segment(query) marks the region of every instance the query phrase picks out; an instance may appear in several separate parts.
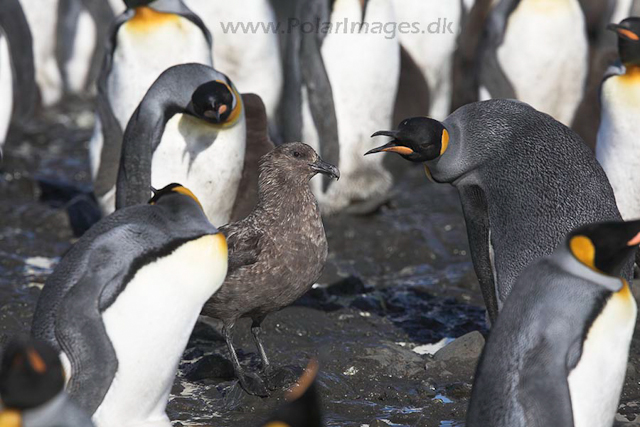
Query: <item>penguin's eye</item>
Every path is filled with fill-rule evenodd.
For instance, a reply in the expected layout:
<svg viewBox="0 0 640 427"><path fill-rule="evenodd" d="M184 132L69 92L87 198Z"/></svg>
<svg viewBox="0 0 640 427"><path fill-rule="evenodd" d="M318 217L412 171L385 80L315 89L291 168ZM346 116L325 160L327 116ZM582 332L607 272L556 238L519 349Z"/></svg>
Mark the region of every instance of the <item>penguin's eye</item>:
<svg viewBox="0 0 640 427"><path fill-rule="evenodd" d="M297 151L294 151L293 154L294 157L298 158L302 155Z"/></svg>

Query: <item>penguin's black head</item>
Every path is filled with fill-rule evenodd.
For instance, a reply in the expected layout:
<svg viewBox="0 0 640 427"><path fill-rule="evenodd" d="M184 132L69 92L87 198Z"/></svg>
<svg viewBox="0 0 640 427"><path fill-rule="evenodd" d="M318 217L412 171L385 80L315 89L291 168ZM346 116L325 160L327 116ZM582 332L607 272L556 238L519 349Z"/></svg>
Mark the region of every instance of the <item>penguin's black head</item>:
<svg viewBox="0 0 640 427"><path fill-rule="evenodd" d="M124 2L127 8L130 9L147 6L148 5L157 0L124 0Z"/></svg>
<svg viewBox="0 0 640 427"><path fill-rule="evenodd" d="M134 8L147 6L157 0L124 0L125 6L129 9L134 9Z"/></svg>
<svg viewBox="0 0 640 427"><path fill-rule="evenodd" d="M153 197L149 200L148 204L153 205L159 204L161 201L168 200L167 196L174 195L178 194L187 196L194 200L202 207L197 197L188 189L180 184L176 183L173 183L166 186L161 189L157 190L152 187Z"/></svg>
<svg viewBox="0 0 640 427"><path fill-rule="evenodd" d="M312 359L304 373L293 388L285 396L287 401L284 405L277 409L267 422L263 424L263 427L319 427L323 426L320 405L319 396L315 386L315 380L318 370L318 362Z"/></svg>
<svg viewBox="0 0 640 427"><path fill-rule="evenodd" d="M235 99L234 93L228 84L220 81L210 81L199 86L192 95L191 106L194 114L201 119L214 124L221 124L232 120L239 115L239 101Z"/></svg>
<svg viewBox="0 0 640 427"><path fill-rule="evenodd" d="M394 139L386 144L368 151L365 155L382 152L394 152L399 154L404 158L413 162L424 162L435 159L442 155L448 147L449 137L448 131L439 121L425 117L417 117L403 120L396 131L378 131L371 136L387 136Z"/></svg>
<svg viewBox="0 0 640 427"><path fill-rule="evenodd" d="M307 182L318 173L326 175L337 180L340 176L339 170L333 165L320 158L313 148L306 144L297 142L282 144L263 156L260 160L260 176L261 182L273 181L276 182Z"/></svg>
<svg viewBox="0 0 640 427"><path fill-rule="evenodd" d="M568 242L571 253L583 264L595 270L611 276L619 276L623 267L635 253L640 242L640 220L627 222L622 221L597 223L586 225L575 230L569 235Z"/></svg>
<svg viewBox="0 0 640 427"><path fill-rule="evenodd" d="M618 36L618 48L621 61L624 65L640 66L640 18L636 17L632 17L624 20L619 24L611 24L607 27L608 29L616 32Z"/></svg>
<svg viewBox="0 0 640 427"><path fill-rule="evenodd" d="M5 407L17 410L23 410L36 407L47 402L58 394L64 388L64 372L57 352L45 343L39 341L22 339L15 339L5 347L0 370L0 397Z"/></svg>

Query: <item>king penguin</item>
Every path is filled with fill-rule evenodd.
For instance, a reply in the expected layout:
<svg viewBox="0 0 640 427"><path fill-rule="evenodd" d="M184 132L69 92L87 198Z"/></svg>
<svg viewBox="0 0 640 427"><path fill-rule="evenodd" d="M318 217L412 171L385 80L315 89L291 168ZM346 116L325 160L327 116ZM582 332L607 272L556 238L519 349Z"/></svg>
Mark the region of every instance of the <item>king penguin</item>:
<svg viewBox="0 0 640 427"><path fill-rule="evenodd" d="M583 427L609 427L613 424L626 373L629 348L635 326L637 307L627 281L620 276L640 243L640 221L630 222L609 222L586 225L570 233L553 254L534 263L521 274L492 330L477 369L467 419L468 427L528 427L532 426Z"/></svg>
<svg viewBox="0 0 640 427"><path fill-rule="evenodd" d="M314 192L324 212L329 214L351 208L357 211L371 211L385 200L392 185L392 176L383 166L381 160L363 160L360 153L372 146L367 134L370 128L379 124L391 123L400 70L400 48L396 37L381 34L382 28L374 29L382 23L396 21L391 0L335 0L327 13L320 12L321 36L325 27L324 39L315 34L303 34L303 47L309 38L309 44L314 44L320 48L321 56L318 61L326 70L331 94L334 112L330 111L330 104L317 108L312 92L318 90L317 80L306 80L302 96L302 139L321 153L322 157L339 167L343 176L340 181L331 183L321 176L313 180ZM337 135L332 139L332 113L335 113ZM329 6L325 2L314 1L320 10ZM312 48L303 52L312 58ZM317 22L307 17L300 22ZM307 62L307 58L303 57L300 62Z"/></svg>
<svg viewBox="0 0 640 427"><path fill-rule="evenodd" d="M174 65L191 62L212 65L211 52L212 41L211 36L201 19L185 6L181 0L126 0L127 10L116 18L105 51L105 55L98 83L97 110L97 120L89 146L90 163L95 193L104 214L112 213L115 202L115 189L123 132L131 116L149 88L162 72Z"/></svg>
<svg viewBox="0 0 640 427"><path fill-rule="evenodd" d="M120 210L98 222L67 252L45 284L36 307L32 328L33 337L47 342L59 352L69 379L66 390L92 418L97 427L145 425L171 426L165 410L170 390L183 352L204 303L216 292L223 282L227 271L227 241L207 219L198 200L192 192L179 184L171 184L155 193L149 203Z"/></svg>
<svg viewBox="0 0 640 427"><path fill-rule="evenodd" d="M638 118L640 114L640 18L627 18L618 25L613 24L608 27L617 33L618 37L620 61L608 69L605 75L600 94L602 111L601 122L597 137L596 156L606 173L613 188L621 215L626 220L640 218L640 185L637 181L637 172L640 167L640 144L637 140L640 129Z"/></svg>
<svg viewBox="0 0 640 427"><path fill-rule="evenodd" d="M52 347L41 341L22 339L13 339L3 350L2 366L0 372L0 395L4 408L0 413L0 427L94 427L90 417L70 398L64 390L65 378L63 368L58 353Z"/></svg>
<svg viewBox="0 0 640 427"><path fill-rule="evenodd" d="M620 219L613 192L605 174L590 150L574 132L551 117L522 102L511 100L492 100L467 105L457 110L442 123L426 117L411 118L402 122L396 131L383 131L373 134L393 137L391 142L370 152L396 152L409 161L424 163L427 174L436 182L453 184L459 192L466 223L472 259L490 319L493 323L520 272L537 258L550 254L571 230L587 223ZM626 279L631 279L631 265L623 272Z"/></svg>
<svg viewBox="0 0 640 427"><path fill-rule="evenodd" d="M495 98L519 99L552 116L566 125L570 125L583 95L588 69L589 50L584 15L578 0L501 0L493 9L488 19L481 50L480 71L480 100Z"/></svg>
<svg viewBox="0 0 640 427"><path fill-rule="evenodd" d="M213 60L216 69L226 74L244 93L249 92L258 94L264 102L269 120L275 120L277 108L282 94L283 78L282 64L278 36L275 26L276 19L274 10L269 0L237 0L230 2L215 0L185 0L186 5L201 17L211 32L215 41L213 52ZM250 23L256 31L245 30ZM231 30L236 25L237 30Z"/></svg>
<svg viewBox="0 0 640 427"><path fill-rule="evenodd" d="M457 37L460 32L465 11L463 1L417 0L393 0L397 22L420 24L420 27L412 27L410 31L399 31L398 36L400 43L419 67L429 87L430 101L429 115L439 120L443 120L450 112L452 85L452 70L454 53L457 47ZM418 22L415 17L421 17Z"/></svg>
<svg viewBox="0 0 640 427"><path fill-rule="evenodd" d="M35 71L31 32L19 0L4 0L0 10L0 92L3 96L0 100L0 160L2 156L2 150L11 123L23 123L29 119L35 105L37 97L37 87L35 81Z"/></svg>
<svg viewBox="0 0 640 427"><path fill-rule="evenodd" d="M148 198L150 185L160 187L176 181L182 182L200 195L204 211L211 222L217 226L225 225L230 220L243 170L246 144L246 124L242 99L232 82L226 76L210 67L199 64L184 64L169 68L153 84L134 113L125 131L117 183L116 208L120 208L144 202Z"/></svg>

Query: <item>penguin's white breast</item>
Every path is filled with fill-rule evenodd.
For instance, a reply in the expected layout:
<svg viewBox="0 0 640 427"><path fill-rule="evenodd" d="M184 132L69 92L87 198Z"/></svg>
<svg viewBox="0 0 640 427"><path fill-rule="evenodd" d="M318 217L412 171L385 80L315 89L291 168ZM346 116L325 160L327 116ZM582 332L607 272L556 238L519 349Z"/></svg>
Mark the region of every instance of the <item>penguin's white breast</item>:
<svg viewBox="0 0 640 427"><path fill-rule="evenodd" d="M13 81L11 63L7 38L2 34L0 29L0 94L3 94L0 98L0 151L4 144L6 136L9 126L12 114L13 104Z"/></svg>
<svg viewBox="0 0 640 427"><path fill-rule="evenodd" d="M600 427L611 426L614 420L626 372L629 348L636 321L636 302L627 285L623 289L611 297L592 325L583 344L582 354L578 364L570 373L568 377L574 420L574 427Z"/></svg>
<svg viewBox="0 0 640 427"><path fill-rule="evenodd" d="M168 122L160 144L153 155L151 180L154 187L159 188L174 182L178 182L190 189L199 199L209 220L217 227L228 223L235 200L243 169L246 144L246 128L243 114L233 127L219 129L191 116L178 114Z"/></svg>
<svg viewBox="0 0 640 427"><path fill-rule="evenodd" d="M509 18L503 43L497 51L499 63L513 86L519 99L567 124L571 121L576 108L581 99L587 72L588 50L583 12L576 0L523 0Z"/></svg>
<svg viewBox="0 0 640 427"><path fill-rule="evenodd" d="M141 268L118 296L115 302L103 313L102 318L118 360L118 369L113 382L102 403L92 418L98 426L134 425L155 421L160 425L169 425L164 411L180 358L203 304L223 283L227 269L227 244L222 234L204 236L184 244L170 254Z"/></svg>
<svg viewBox="0 0 640 427"><path fill-rule="evenodd" d="M438 120L444 120L449 112L452 80L451 73L453 54L457 46L457 39L460 29L462 7L459 1L423 0L394 0L395 11L398 23L412 24L416 22L420 24L418 29L413 27L398 32L398 37L402 45L420 68L428 83L431 99L430 116Z"/></svg>
<svg viewBox="0 0 640 427"><path fill-rule="evenodd" d="M629 220L640 217L640 183L635 175L640 168L640 141L638 137L640 133L640 71L630 71L626 75L611 77L604 82L601 94L602 113L596 148L596 155L607 175L614 191L619 209L623 218Z"/></svg>
<svg viewBox="0 0 640 427"><path fill-rule="evenodd" d="M340 0L334 4L334 11L331 19L334 26L343 23L346 17L349 27L346 34L342 31L336 31L328 35L322 44L322 54L331 84L337 117L340 142L340 172L347 175L363 163L376 160L373 156L363 157L362 153L374 147L377 142L370 138L371 129L384 128L391 125L400 67L398 38L393 34L374 33L374 25L381 23L394 22L395 17L390 0L369 0L365 24L369 26L369 30L360 32L352 30L351 25L360 22L362 14L359 0Z"/></svg>
<svg viewBox="0 0 640 427"><path fill-rule="evenodd" d="M149 19L137 21L133 18L121 26L117 35L117 44L114 53L112 68L108 82L109 99L117 119L124 130L132 114L153 82L168 68L175 65L194 62L211 66L211 51L200 28L187 19L176 15L162 14L168 16L158 19Z"/></svg>
<svg viewBox="0 0 640 427"><path fill-rule="evenodd" d="M269 118L274 116L282 90L283 79L279 48L278 33L267 27L277 19L268 0L236 0L229 2L206 0L187 0L187 5L201 17L213 35L214 44L213 55L216 69L226 74L243 93L256 93L262 98ZM236 26L236 31L231 31L230 26ZM288 23L284 22L282 29Z"/></svg>

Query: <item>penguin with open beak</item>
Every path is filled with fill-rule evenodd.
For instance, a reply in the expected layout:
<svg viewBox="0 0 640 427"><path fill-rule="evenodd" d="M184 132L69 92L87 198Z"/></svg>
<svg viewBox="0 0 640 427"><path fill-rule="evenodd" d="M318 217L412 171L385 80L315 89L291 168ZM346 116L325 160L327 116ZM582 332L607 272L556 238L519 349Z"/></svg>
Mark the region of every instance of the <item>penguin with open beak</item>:
<svg viewBox="0 0 640 427"><path fill-rule="evenodd" d="M0 413L0 427L33 427L54 426L77 427L93 427L90 417L73 401L69 397L64 390L65 374L58 354L52 347L41 341L15 338L3 348L2 364L0 368L0 397L4 408Z"/></svg>
<svg viewBox="0 0 640 427"><path fill-rule="evenodd" d="M554 253L535 262L520 275L497 320L493 327L477 368L466 425L474 427L577 426L608 427L613 424L626 374L629 348L636 322L636 302L622 274L640 244L640 221L591 223L571 232Z"/></svg>
<svg viewBox="0 0 640 427"><path fill-rule="evenodd" d="M366 153L395 152L408 161L422 163L428 176L436 182L453 184L459 191L466 223L472 259L491 321L495 320L517 277L532 261L552 253L570 230L588 223L621 219L611 187L605 174L592 153L575 133L551 117L521 102L509 100L493 100L466 105L441 122L423 116L402 121L397 130L377 132L373 136L388 136L393 140ZM631 278L632 264L622 274L627 279Z"/></svg>

